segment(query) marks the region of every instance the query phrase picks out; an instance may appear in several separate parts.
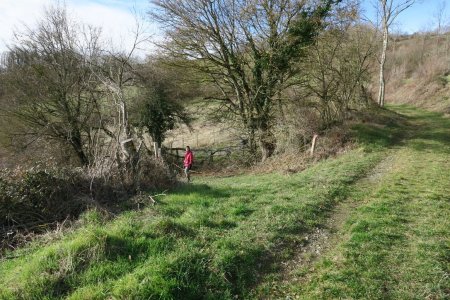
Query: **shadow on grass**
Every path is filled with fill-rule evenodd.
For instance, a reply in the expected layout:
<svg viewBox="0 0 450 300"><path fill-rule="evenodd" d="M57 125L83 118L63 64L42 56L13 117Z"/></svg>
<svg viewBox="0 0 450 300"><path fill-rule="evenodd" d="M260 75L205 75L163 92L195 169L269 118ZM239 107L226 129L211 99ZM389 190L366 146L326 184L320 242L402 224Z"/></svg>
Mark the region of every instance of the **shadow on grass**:
<svg viewBox="0 0 450 300"><path fill-rule="evenodd" d="M369 124L360 124L352 126L355 131L358 141L363 144L366 145L368 150L378 150L382 148L387 148L392 147L398 145L402 143L405 137L405 135L403 131L397 127L390 127L389 125Z"/></svg>
<svg viewBox="0 0 450 300"><path fill-rule="evenodd" d="M171 194L183 195L187 195L196 194L199 196L204 196L204 197L217 199L218 198L226 198L230 197L233 193L232 189L228 188L227 189L223 189L215 187L213 188L206 184L183 184L171 191Z"/></svg>
<svg viewBox="0 0 450 300"><path fill-rule="evenodd" d="M276 223L280 227L271 229L273 247L268 248L255 244L240 244L230 239L217 241L219 245L215 251L213 268L218 274L222 274L225 279L208 286L206 278L214 277L209 266L204 267L205 261L211 260L210 255L199 258L199 268L193 267L189 264L172 266L169 278L178 278L184 267L194 271L184 276L188 279L181 281L184 287L174 292L174 296L179 297L178 291L182 291L185 298L191 298L200 297L208 291L214 290L218 292L222 289L234 295L245 296L246 292L259 284L267 275L276 274L284 260L289 259L298 245L300 236L310 231L321 223L335 203L330 201L319 207L312 206L303 208L302 212L310 221L306 223L300 221L294 222ZM394 107L398 113L387 110L382 110L384 116L376 121L355 125L353 128L358 139L361 143L366 145L368 150L379 150L407 145L418 151L450 151L450 120L438 114L421 111L415 108L401 107ZM184 184L172 191L171 195L182 195L184 199L176 200L170 205L175 205L179 201L180 206L166 211L171 217L179 217L183 212L186 204L193 204L207 208L217 201L223 201L233 196L255 193L255 187L250 185L241 188L231 187L223 188L202 183L200 184ZM208 217L202 220L202 214L198 213L198 221L202 226L218 229L232 229L239 227L237 223L226 220L213 220L217 216ZM242 203L230 211L230 215L241 218L249 217L255 213L254 209ZM164 227L163 234L172 234L177 238L184 236L192 237L188 233L171 223ZM294 214L298 208L294 207L273 205L269 213L276 213L282 215ZM347 194L345 190L335 188L334 192L327 196L331 199L345 198ZM163 200L162 205L169 206L169 200ZM354 183L342 181L343 187ZM258 192L268 192L259 188ZM189 296L188 291L194 293ZM395 236L386 238L399 238Z"/></svg>
<svg viewBox="0 0 450 300"><path fill-rule="evenodd" d="M379 150L383 148L390 148L405 145L406 141L414 150L424 152L432 152L450 154L450 119L439 113L426 111L413 107L405 105L400 105L396 106L390 106L391 110L382 110L383 117L369 123L353 125L353 129L356 137L359 142L365 145L368 151Z"/></svg>
<svg viewBox="0 0 450 300"><path fill-rule="evenodd" d="M442 114L440 113L426 111L408 106L400 106L395 108L407 116L409 122L412 124L411 127L409 139L409 144L414 150L422 152L430 152L446 154L450 154L450 119Z"/></svg>

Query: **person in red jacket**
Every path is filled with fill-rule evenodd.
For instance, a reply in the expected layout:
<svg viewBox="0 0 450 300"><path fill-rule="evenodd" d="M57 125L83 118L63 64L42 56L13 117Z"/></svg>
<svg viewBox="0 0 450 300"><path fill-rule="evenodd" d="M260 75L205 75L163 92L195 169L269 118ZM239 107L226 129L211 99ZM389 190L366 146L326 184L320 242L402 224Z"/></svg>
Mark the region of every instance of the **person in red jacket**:
<svg viewBox="0 0 450 300"><path fill-rule="evenodd" d="M194 156L193 158L193 154L189 146L186 146L186 152L185 152L183 165L184 167L184 171L188 182L190 182L190 171L192 167Z"/></svg>

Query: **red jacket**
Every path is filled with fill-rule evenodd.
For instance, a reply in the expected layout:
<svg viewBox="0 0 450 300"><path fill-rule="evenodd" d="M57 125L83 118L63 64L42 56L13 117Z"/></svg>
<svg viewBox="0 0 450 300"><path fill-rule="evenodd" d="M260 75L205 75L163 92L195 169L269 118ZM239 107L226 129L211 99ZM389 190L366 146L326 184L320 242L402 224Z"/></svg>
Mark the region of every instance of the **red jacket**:
<svg viewBox="0 0 450 300"><path fill-rule="evenodd" d="M183 162L184 167L188 167L192 165L193 161L193 155L192 151L188 151L185 153L184 160L184 164Z"/></svg>

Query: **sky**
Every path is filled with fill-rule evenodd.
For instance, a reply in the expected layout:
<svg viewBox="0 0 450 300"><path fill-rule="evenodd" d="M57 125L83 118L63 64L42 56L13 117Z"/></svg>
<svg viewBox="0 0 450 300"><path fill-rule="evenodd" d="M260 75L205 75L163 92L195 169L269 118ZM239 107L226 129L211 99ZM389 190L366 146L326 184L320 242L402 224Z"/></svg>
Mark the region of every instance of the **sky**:
<svg viewBox="0 0 450 300"><path fill-rule="evenodd" d="M129 47L132 41L130 31L134 28L135 20L132 13L133 9L142 13L144 13L149 10L149 0L66 0L67 7L71 15L76 19L89 24L102 27L107 39L111 39L118 45L120 44L125 47ZM0 53L7 50L7 45L11 44L14 30L23 30L23 24L32 27L42 15L44 7L54 3L55 0L0 0ZM404 12L398 17L394 30L407 33L412 33L431 28L433 25L433 16L437 9L439 3L443 1L447 2L446 13L447 11L447 20L450 21L450 0L420 0L413 7ZM370 18L374 18L374 11L372 3L376 0L362 0L365 15ZM150 33L157 34L155 30L149 27Z"/></svg>
<svg viewBox="0 0 450 300"><path fill-rule="evenodd" d="M445 3L445 8L444 13L446 18L446 22L450 25L450 0L416 0L416 3L411 7L399 15L394 24L394 30L410 34L417 32L426 31L435 27L435 15L441 3ZM374 8L373 4L377 0L362 0L362 7L367 17L373 19L376 15L376 11ZM397 2L401 2L401 0L394 0Z"/></svg>
<svg viewBox="0 0 450 300"><path fill-rule="evenodd" d="M148 10L149 2L148 0L75 0L65 0L66 5L70 16L77 21L99 27L102 27L102 34L104 39L113 41L117 47L126 48L130 48L133 41L131 32L135 27L136 19L133 13L133 10L144 13ZM0 53L7 50L7 46L13 41L13 32L18 31L20 32L24 30L24 25L28 26L32 28L42 16L45 8L55 3L55 0L0 0ZM148 32L152 34L150 26Z"/></svg>

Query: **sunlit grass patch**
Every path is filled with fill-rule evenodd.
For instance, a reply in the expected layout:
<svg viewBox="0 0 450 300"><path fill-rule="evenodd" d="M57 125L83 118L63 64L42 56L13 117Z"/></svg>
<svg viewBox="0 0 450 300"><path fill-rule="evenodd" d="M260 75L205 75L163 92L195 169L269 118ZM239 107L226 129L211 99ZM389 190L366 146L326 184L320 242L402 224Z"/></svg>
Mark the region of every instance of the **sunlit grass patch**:
<svg viewBox="0 0 450 300"><path fill-rule="evenodd" d="M86 226L71 234L55 244L37 248L23 257L0 265L0 273L5 280L0 284L3 297L12 299L34 295L44 298L68 296L73 299L118 297L147 298L151 297L192 299L225 297L229 298L246 293L246 289L257 282L259 274L275 270L277 260L289 256L291 252L283 248L301 238L301 234L307 232L324 221L330 208L347 195L350 184L365 174L382 157L377 154L367 154L360 150L356 150L335 160L327 160L302 173L291 176L277 174L259 175L245 175L228 178L198 178L194 184L184 186L161 198L156 206L137 212L126 213L112 221L104 222L94 213L84 216Z"/></svg>
<svg viewBox="0 0 450 300"><path fill-rule="evenodd" d="M449 198L450 188L449 158L450 154L450 132L443 129L450 124L450 120L439 114L426 112L408 107L397 107L411 116L412 125L408 140L395 153L395 159L389 173L385 174L381 182L372 192L357 195L366 203L354 212L343 230L347 236L343 241L316 265L316 270L307 285L291 287L293 293L300 293L304 299L318 298L411 299L445 299L450 289L448 278L450 269L448 262L450 223L448 217L450 206Z"/></svg>

